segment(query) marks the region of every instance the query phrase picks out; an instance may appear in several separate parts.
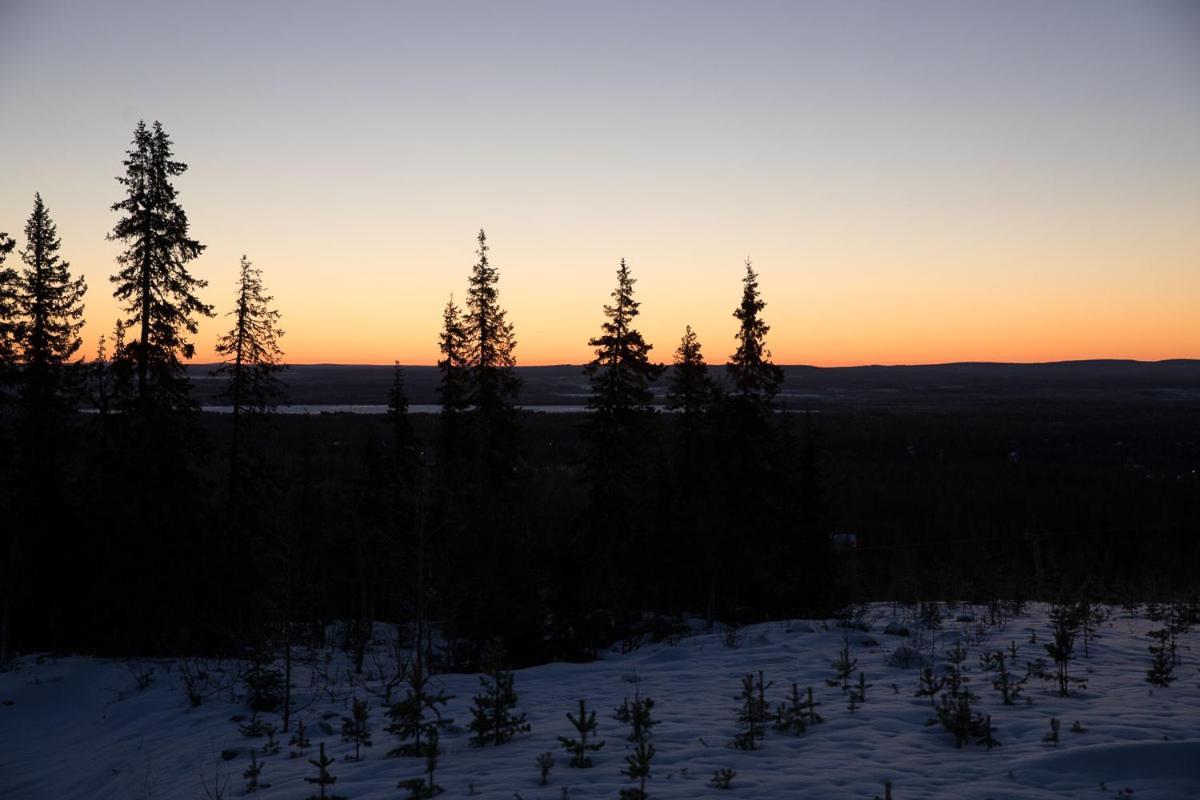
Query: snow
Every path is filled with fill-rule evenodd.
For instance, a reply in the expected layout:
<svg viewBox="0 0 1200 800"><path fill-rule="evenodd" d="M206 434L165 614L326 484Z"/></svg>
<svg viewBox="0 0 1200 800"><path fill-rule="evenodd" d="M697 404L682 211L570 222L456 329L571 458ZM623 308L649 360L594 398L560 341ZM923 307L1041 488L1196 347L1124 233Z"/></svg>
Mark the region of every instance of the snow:
<svg viewBox="0 0 1200 800"><path fill-rule="evenodd" d="M955 609L982 623L946 623L941 632L918 633L919 623L888 605L872 607L867 615L874 632L895 618L915 633L911 639L840 630L832 620L780 622L747 627L737 648L726 647L721 631L706 633L698 624L676 643L650 644L588 664L549 664L516 671L515 687L533 730L498 748L472 748L465 729L479 676L453 673L434 680L456 696L448 708L456 724L441 737L444 752L437 780L448 798L474 796L497 799L558 800L567 786L570 798L613 798L630 783L619 773L632 746L611 711L636 690L655 699L655 756L648 791L651 798L875 798L891 780L896 800L931 798L1023 800L1064 797L1111 798L1130 788L1136 800L1200 797L1200 682L1190 648L1197 634L1185 634L1177 682L1167 689L1153 689L1144 681L1152 623L1116 610L1072 668L1089 683L1076 697L1058 698L1050 685L1031 680L1018 706L1003 706L983 673L976 655L1017 642L1021 663L1045 654L1040 643L1050 639L1045 607L1036 606L1003 629L983 626L987 609ZM16 670L0 675L0 796L18 798L203 798L219 767L229 782L225 797L242 797L249 750L264 741L243 738L231 716L249 714L226 690L193 710L183 695L178 661L124 662L75 657L57 659L24 657ZM301 666L295 678L314 751L322 741L335 762L336 793L349 798L403 798L396 782L423 774L421 759L385 757L395 742L385 730L378 679L353 676L344 653L322 653L315 672ZM933 652L944 663L943 651L961 636L969 640L968 670L980 711L991 714L1001 748L956 747L942 727L925 725L932 713L929 699L914 697L919 669L887 666L892 649L905 644ZM823 722L796 738L770 730L760 750L747 752L730 748L741 675L761 669L774 686L766 692L773 708L794 681L813 688ZM261 800L308 798L315 788L302 779L316 773L305 758L289 759L286 733L280 754L263 756ZM571 769L556 737L572 733L565 716L583 698L597 711L605 747L594 755L592 769ZM851 715L841 690L825 685L844 634L870 685L865 703ZM374 744L360 763L343 760L351 749L336 733L355 693L370 702ZM535 757L544 750L556 754L549 787L539 787ZM731 792L709 788L713 771L725 767L737 770ZM1062 741L1056 748L1041 741L1051 716L1062 719ZM140 690L134 675L148 665L156 668L152 684ZM379 657L390 652L385 625L377 627ZM332 733L321 735L314 723L331 712ZM219 754L227 748L238 755L226 763ZM1077 719L1086 732L1070 732Z"/></svg>

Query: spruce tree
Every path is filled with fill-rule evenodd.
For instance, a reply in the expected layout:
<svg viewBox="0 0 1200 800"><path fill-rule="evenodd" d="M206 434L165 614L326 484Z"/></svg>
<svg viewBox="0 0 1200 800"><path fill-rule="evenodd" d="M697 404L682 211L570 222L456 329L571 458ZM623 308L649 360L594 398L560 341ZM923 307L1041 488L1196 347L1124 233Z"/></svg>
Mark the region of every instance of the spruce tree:
<svg viewBox="0 0 1200 800"><path fill-rule="evenodd" d="M1072 609L1065 605L1056 605L1051 608L1050 617L1052 628L1052 641L1043 645L1048 654L1055 664L1059 696L1064 697L1071 695L1071 686L1086 688L1086 680L1069 675L1069 666L1074 654L1074 646L1078 628L1078 622Z"/></svg>
<svg viewBox="0 0 1200 800"><path fill-rule="evenodd" d="M666 408L678 412L681 423L686 427L698 425L701 418L711 407L717 387L709 375L707 365L703 358L701 342L689 324L675 353L666 396Z"/></svg>
<svg viewBox="0 0 1200 800"><path fill-rule="evenodd" d="M779 705L775 717L775 730L795 736L802 734L807 728L807 714L804 701L800 694L797 683L793 682L791 686L791 691L785 702Z"/></svg>
<svg viewBox="0 0 1200 800"><path fill-rule="evenodd" d="M652 348L633 325L641 304L633 298L635 282L623 258L617 272L617 286L612 293L613 304L604 306L604 314L607 319L602 325L602 335L589 340L589 346L595 348L595 356L584 369L592 384L588 408L602 420L620 419L628 415L646 414L653 410L650 386L663 371L663 366L650 361L649 354Z"/></svg>
<svg viewBox="0 0 1200 800"><path fill-rule="evenodd" d="M406 390L404 370L397 360L393 368L393 380L387 395L387 416L391 433L391 458L395 475L396 490L398 494L397 502L399 506L411 506L416 494L422 458L420 443L414 431L409 413L409 402ZM404 513L405 509L401 507L401 515L407 522L411 522Z"/></svg>
<svg viewBox="0 0 1200 800"><path fill-rule="evenodd" d="M606 304L603 309L606 320L602 325L602 335L588 340L596 355L584 368L590 383L588 434L590 446L589 470L593 481L595 511L628 508L635 502L628 494L642 482L629 474L634 466L641 462L647 418L653 413L651 385L662 372L663 367L650 361L649 354L652 348L633 325L641 304L634 299L634 280L623 258L617 272L617 286L612 293L613 304Z"/></svg>
<svg viewBox="0 0 1200 800"><path fill-rule="evenodd" d="M262 763L258 761L256 752L251 750L251 763L247 769L243 772L243 776L247 781L245 792L247 794L251 794L256 792L260 786L259 779L262 769Z"/></svg>
<svg viewBox="0 0 1200 800"><path fill-rule="evenodd" d="M234 309L229 314L233 319L233 327L217 340L215 351L224 359L215 374L228 380L221 394L232 406L232 426L230 484L232 493L241 457L240 425L243 414L257 415L270 411L285 395L285 388L278 375L284 368L279 340L285 332L279 327L280 312L271 307L272 297L266 294L262 281L262 273L243 255L240 262Z"/></svg>
<svg viewBox="0 0 1200 800"><path fill-rule="evenodd" d="M643 742L651 735L651 728L658 723L652 717L651 712L654 706L654 700L649 697L641 698L640 693L636 692L633 698L626 697L621 706L615 709L614 718L619 722L630 725L631 731L627 741L634 742Z"/></svg>
<svg viewBox="0 0 1200 800"><path fill-rule="evenodd" d="M345 800L335 795L327 794L326 789L336 783L337 779L328 772L328 767L334 763L334 759L327 756L325 750L325 745L322 741L319 746L319 757L308 762L318 769L318 775L314 778L305 778L305 781L318 786L318 794L314 796L312 800Z"/></svg>
<svg viewBox="0 0 1200 800"><path fill-rule="evenodd" d="M651 761L655 754L655 749L653 744L643 741L638 743L633 753L625 757L626 765L620 772L630 780L637 783L637 787L623 788L619 790L619 797L623 800L648 800L649 795L646 791L646 782L650 775Z"/></svg>
<svg viewBox="0 0 1200 800"><path fill-rule="evenodd" d="M430 675L423 659L415 659L406 672L406 696L388 709L387 716L391 721L385 730L401 739L401 744L389 752L388 756L424 756L429 744L440 729L450 725L454 721L444 716L443 708L453 696L440 689L435 692L429 686ZM418 650L424 645L418 643Z"/></svg>
<svg viewBox="0 0 1200 800"><path fill-rule="evenodd" d="M666 417L671 428L671 468L667 473L670 483L670 534L666 549L672 557L670 562L678 576L694 576L694 583L679 587L684 594L676 600L677 605L707 606L707 617L711 622L716 617L715 598L717 585L726 575L718 548L719 524L713 517L714 484L718 483L714 474L712 425L713 413L719 402L719 393L704 361L699 339L689 324L676 351L668 379L666 406L672 413Z"/></svg>
<svg viewBox="0 0 1200 800"><path fill-rule="evenodd" d="M757 682L754 675L749 673L742 677L742 691L736 697L740 702L736 717L738 731L733 740L733 746L738 749L749 750L757 749L759 740L765 735L765 726L769 719L769 710L765 701L765 691L771 684L764 684L762 671L757 674Z"/></svg>
<svg viewBox="0 0 1200 800"><path fill-rule="evenodd" d="M554 757L552 753L547 751L539 754L536 759L535 763L539 770L540 778L540 785L544 786L548 784L549 774L555 763Z"/></svg>
<svg viewBox="0 0 1200 800"><path fill-rule="evenodd" d="M919 677L919 687L915 694L918 697L929 697L936 709L936 697L943 687L945 683L945 678L940 676L936 675L932 667L928 666L924 666Z"/></svg>
<svg viewBox="0 0 1200 800"><path fill-rule="evenodd" d="M760 297L757 274L748 258L745 263L746 271L743 280L743 293L741 302L733 314L740 324L736 337L737 347L727 366L734 394L742 402L758 410L768 410L782 384L783 376L782 369L772 363L770 353L766 346L765 338L770 329L761 316L766 304Z"/></svg>
<svg viewBox="0 0 1200 800"><path fill-rule="evenodd" d="M48 596L76 590L77 541L68 538L64 514L69 507L68 476L64 467L70 460L70 447L76 441L67 435L79 389L80 365L68 363L80 347L79 331L82 326L84 279L72 277L69 264L60 257L61 242L46 205L38 193L24 229L26 244L19 254L24 267L13 282L10 271L0 267L0 345L8 362L0 367L20 401L12 432L13 444L0 440L0 508L6 503L3 490L11 487L11 512L0 513L5 531L0 541L5 599L0 634L0 666L8 660L16 583L23 582L17 564L24 559L30 582ZM63 530L48 538L28 535L46 524L51 509L57 509ZM0 423L6 416L2 408L11 389L0 382ZM52 539L62 552L44 549ZM54 568L39 574L41 565L53 562ZM0 242L4 256L9 250L7 242Z"/></svg>
<svg viewBox="0 0 1200 800"><path fill-rule="evenodd" d="M559 736L559 740L564 749L573 756L567 765L576 768L589 768L593 765L588 753L597 751L605 745L604 741L589 741L589 737L593 737L596 733L598 726L595 711L587 712L585 700L581 699L579 703L579 710L578 715L568 712L566 716L578 734L578 738Z"/></svg>
<svg viewBox="0 0 1200 800"><path fill-rule="evenodd" d="M306 727L304 720L300 720L295 731L289 740L289 746L296 749L289 751L289 758L303 757L305 750L311 746L311 741L307 738Z"/></svg>
<svg viewBox="0 0 1200 800"><path fill-rule="evenodd" d="M1174 670L1175 664L1167 639L1166 630L1155 630L1149 634L1159 642L1149 647L1152 658L1151 665L1147 672L1146 681L1155 687L1166 688L1175 680Z"/></svg>
<svg viewBox="0 0 1200 800"><path fill-rule="evenodd" d="M765 339L770 328L761 316L765 306L759 292L757 275L747 259L741 300L733 314L738 322L735 349L726 366L730 386L719 407L720 418L715 440L720 473L715 485L721 493L717 558L731 572L731 583L739 588L737 603L754 607L794 605L794 580L785 574L787 567L806 555L797 545L793 522L786 513L794 488L787 485L789 452L775 426L774 405L782 380L782 370L772 363Z"/></svg>
<svg viewBox="0 0 1200 800"><path fill-rule="evenodd" d="M193 408L183 361L193 358L194 344L188 339L198 331L196 316L213 316L212 307L202 302L196 293L208 283L191 275L187 265L202 253L205 246L190 236L188 219L171 180L186 172L187 164L173 159L171 140L158 121L150 128L139 121L124 165L127 173L117 181L124 187L125 196L111 207L122 214L108 238L124 243L125 249L118 257L119 270L112 278L115 298L124 304L128 326L135 335L115 357L129 360L136 379L135 404L141 410L177 411Z"/></svg>
<svg viewBox="0 0 1200 800"><path fill-rule="evenodd" d="M993 688L1000 693L1003 705L1014 705L1023 688L1028 676L1019 679L1012 671L1009 665L1010 661L1003 650L998 650L985 655L984 660L986 669L995 671L996 675L992 682Z"/></svg>
<svg viewBox="0 0 1200 800"><path fill-rule="evenodd" d="M372 746L368 704L364 701L360 701L357 697L353 697L351 713L349 716L343 716L341 734L343 741L354 744L354 752L353 761L361 760L362 748Z"/></svg>
<svg viewBox="0 0 1200 800"><path fill-rule="evenodd" d="M79 332L83 324L83 296L87 288L83 277L72 278L69 264L60 257L61 240L41 196L36 194L32 212L25 226L26 247L20 253L25 268L20 278L16 305L17 327L20 339L21 384L23 397L32 419L42 419L50 408L62 408L68 404L66 378L67 363L80 347Z"/></svg>
<svg viewBox="0 0 1200 800"><path fill-rule="evenodd" d="M832 664L836 674L836 680L826 680L828 686L841 688L843 692L848 692L850 687L850 677L856 669L857 659L851 658L848 638L843 635L843 642L837 658Z"/></svg>
<svg viewBox="0 0 1200 800"><path fill-rule="evenodd" d="M513 326L506 318L506 313L499 303L498 287L499 271L489 261L486 233L481 229L478 235L478 259L469 277L463 328L465 335L465 352L468 369L468 403L474 407L476 424L475 439L478 449L478 460L486 480L504 482L510 472L516 446L515 400L521 383L515 372L515 339Z"/></svg>
<svg viewBox="0 0 1200 800"><path fill-rule="evenodd" d="M589 412L584 430L587 449L585 465L591 495L587 515L590 536L580 544L596 548L603 541L603 552L584 554L584 560L599 560L604 577L603 592L612 595L605 604L627 609L631 604L625 601L640 586L649 586L647 572L635 568L658 559L644 557L652 540L646 533L646 519L652 505L647 498L646 450L654 414L651 385L662 372L662 366L649 361L650 346L634 325L640 305L634 298L634 280L624 259L617 270L617 285L611 294L612 302L603 306L605 319L600 336L588 340L596 355L584 370L590 381Z"/></svg>
<svg viewBox="0 0 1200 800"><path fill-rule="evenodd" d="M426 800L440 795L444 790L436 783L435 775L440 749L438 745L438 732L436 728L431 731L429 745L425 750L425 777L403 780L398 783L398 788L407 789L409 800Z"/></svg>
<svg viewBox="0 0 1200 800"><path fill-rule="evenodd" d="M946 651L948 663L943 692L936 707L937 720L930 720L930 725L939 723L954 736L956 748L960 748L974 737L990 748L998 744L991 736L990 718L977 714L971 704L978 699L967 687L970 679L965 673L964 665L967 654L961 642L957 641L953 649Z"/></svg>
<svg viewBox="0 0 1200 800"><path fill-rule="evenodd" d="M480 676L480 682L485 691L473 697L472 720L469 727L473 734L470 741L473 746L497 746L509 741L518 733L531 730L524 713L513 714L518 698L513 688L513 673L500 669L495 669L490 676Z"/></svg>
<svg viewBox="0 0 1200 800"><path fill-rule="evenodd" d="M443 322L439 340L439 349L441 356L438 362L439 374L438 397L441 407L439 422L439 454L445 473L459 472L466 437L463 418L470 406L468 344L461 310L451 296L443 311ZM451 480L448 474L445 480Z"/></svg>
<svg viewBox="0 0 1200 800"><path fill-rule="evenodd" d="M11 379L11 373L15 365L16 347L17 300L20 288L20 276L16 269L4 264L15 247L15 241L4 232L0 232L0 402L4 400L3 391L6 385Z"/></svg>

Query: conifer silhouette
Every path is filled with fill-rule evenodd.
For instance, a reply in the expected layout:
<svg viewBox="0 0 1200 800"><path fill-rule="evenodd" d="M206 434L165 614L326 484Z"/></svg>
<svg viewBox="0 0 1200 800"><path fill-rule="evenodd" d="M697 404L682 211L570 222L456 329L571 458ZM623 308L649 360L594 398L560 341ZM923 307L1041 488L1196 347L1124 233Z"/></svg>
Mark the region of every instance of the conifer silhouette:
<svg viewBox="0 0 1200 800"><path fill-rule="evenodd" d="M782 370L771 361L771 355L766 346L765 338L770 329L761 316L766 304L759 293L758 276L752 267L752 263L748 257L745 263L746 270L743 280L743 293L741 303L733 313L740 325L736 336L737 346L728 364L728 368L735 396L745 403L759 409L768 409L779 391L783 378Z"/></svg>
<svg viewBox="0 0 1200 800"><path fill-rule="evenodd" d="M33 209L25 227L26 245L20 253L25 268L20 278L16 305L17 327L19 339L22 396L32 418L43 419L51 407L61 408L69 403L66 370L67 363L80 347L79 332L83 324L83 296L87 288L83 277L72 277L69 264L60 257L61 241L41 195L36 194Z"/></svg>
<svg viewBox="0 0 1200 800"><path fill-rule="evenodd" d="M123 214L108 237L126 246L117 259L120 269L111 279L115 286L114 297L124 305L127 325L135 335L114 357L130 360L136 380L136 406L171 411L193 409L183 362L193 357L195 345L188 339L198 331L196 316L213 316L212 307L201 301L195 292L207 286L207 281L191 276L187 265L202 253L205 246L190 236L188 218L180 203L172 179L186 172L187 164L173 159L172 142L158 121L150 128L139 121L125 162L126 174L118 179L126 195L111 208Z"/></svg>
<svg viewBox="0 0 1200 800"><path fill-rule="evenodd" d="M7 233L0 232L0 390L12 380L12 374L15 364L16 342L17 300L19 292L19 274L16 269L5 264L16 243Z"/></svg>
<svg viewBox="0 0 1200 800"><path fill-rule="evenodd" d="M215 374L227 380L221 396L232 406L232 429L230 463L230 483L232 496L242 455L241 424L243 414L258 415L272 410L285 396L286 390L278 375L284 368L279 340L285 332L279 327L280 313L271 307L272 297L266 294L262 281L262 273L243 254L239 267L234 308L229 314L233 319L233 327L218 339L214 350L224 359Z"/></svg>

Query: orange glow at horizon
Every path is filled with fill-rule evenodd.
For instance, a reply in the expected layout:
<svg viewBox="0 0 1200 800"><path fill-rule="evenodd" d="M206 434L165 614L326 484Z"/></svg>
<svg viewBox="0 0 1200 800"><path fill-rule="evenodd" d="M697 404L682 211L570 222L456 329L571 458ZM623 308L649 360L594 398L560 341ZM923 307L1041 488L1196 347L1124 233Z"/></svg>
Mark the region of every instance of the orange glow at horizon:
<svg viewBox="0 0 1200 800"><path fill-rule="evenodd" d="M89 357L119 315L109 280L120 245L105 240L122 190L115 180L137 119L161 120L188 170L175 181L195 238L208 247L189 269L210 284L198 293L220 316L201 320L194 363L213 362L242 253L259 267L287 331L282 343L289 362L435 364L442 307L451 293L462 300L479 227L486 228L521 366L587 362L621 257L630 264L642 306L637 322L658 361L669 362L686 324L696 329L709 363L723 363L732 350L744 258L751 256L760 277L775 362L819 366L984 361L1200 358L1200 8L1193 4L1076 0L1061 3L829 2L709 3L678 1L590 3L274 3L61 0L11 3L0 14L0 146L0 228L19 240L36 191L41 191L62 238L62 256L88 279L83 354Z"/></svg>

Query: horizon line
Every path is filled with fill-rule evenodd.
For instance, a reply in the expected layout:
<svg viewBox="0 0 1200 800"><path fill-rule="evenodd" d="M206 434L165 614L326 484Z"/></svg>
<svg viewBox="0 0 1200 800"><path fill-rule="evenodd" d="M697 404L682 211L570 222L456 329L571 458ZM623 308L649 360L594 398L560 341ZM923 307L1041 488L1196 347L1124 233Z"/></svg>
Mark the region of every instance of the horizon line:
<svg viewBox="0 0 1200 800"><path fill-rule="evenodd" d="M1175 357L1159 359L1144 359L1113 357L1101 357L1036 361L963 360L956 361L905 363L870 363L821 365L798 363L776 363L779 368L831 369L908 368L966 366L1044 366L1090 364L1123 364L1156 365L1175 363L1200 363L1200 356L1194 357ZM347 361L287 361L280 366L331 367L368 367L391 368L397 366L404 368L438 369L438 364L361 362ZM532 364L516 364L514 369L582 368L587 365L583 362L555 362ZM184 366L196 368L220 366L223 362L216 361L191 362ZM704 362L709 368L726 366L728 362Z"/></svg>

